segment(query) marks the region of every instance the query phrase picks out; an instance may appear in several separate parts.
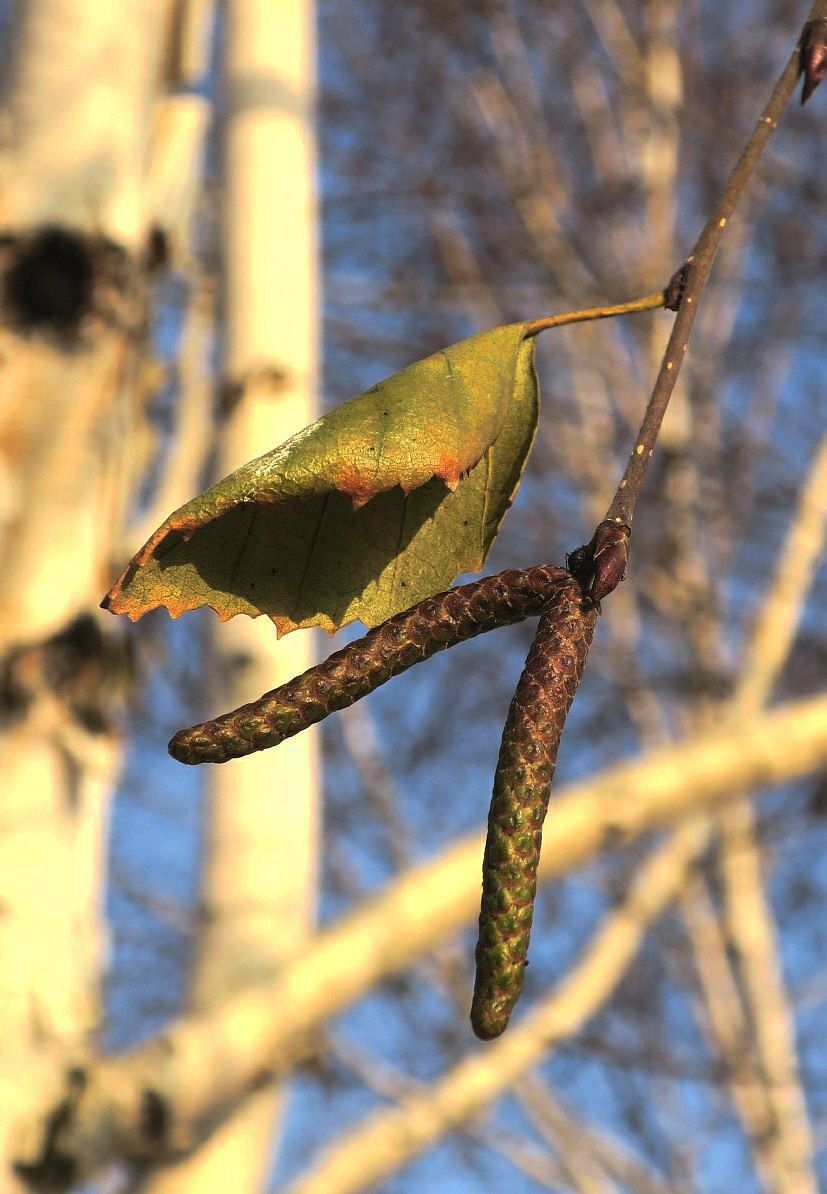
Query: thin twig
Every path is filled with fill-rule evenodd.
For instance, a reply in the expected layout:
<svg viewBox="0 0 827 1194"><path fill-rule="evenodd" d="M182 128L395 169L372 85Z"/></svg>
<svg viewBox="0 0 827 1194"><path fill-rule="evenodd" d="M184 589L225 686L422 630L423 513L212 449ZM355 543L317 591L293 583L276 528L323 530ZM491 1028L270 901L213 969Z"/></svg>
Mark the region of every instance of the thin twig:
<svg viewBox="0 0 827 1194"><path fill-rule="evenodd" d="M565 1180L565 1172L551 1154L538 1148L524 1135L508 1131L490 1122L471 1120L462 1126L462 1134L499 1154L539 1184L558 1191ZM341 1038L331 1037L325 1042L325 1054L346 1067L369 1089L383 1098L399 1104L428 1090L427 1084L413 1079Z"/></svg>
<svg viewBox="0 0 827 1194"><path fill-rule="evenodd" d="M729 932L737 953L754 1027L759 1063L767 1082L767 1091L775 1126L779 1190L814 1191L817 1183L812 1170L813 1146L795 1047L794 1018L785 990L773 913L764 894L760 852L756 838L753 807L746 797L718 815L722 836L721 866ZM754 715L764 706L791 648L807 592L822 554L827 530L827 438L818 451L800 497L798 509L776 566L775 577L757 619L732 707L732 721Z"/></svg>
<svg viewBox="0 0 827 1194"><path fill-rule="evenodd" d="M699 871L690 878L679 899L684 923L693 953L706 1016L700 1027L706 1030L711 1054L716 1052L723 1061L729 1096L749 1142L756 1171L764 1189L772 1189L774 1169L771 1147L772 1117L766 1086L750 1049L749 1028L727 949L726 937L706 883Z"/></svg>
<svg viewBox="0 0 827 1194"><path fill-rule="evenodd" d="M664 415L676 383L687 347L700 298L706 287L722 236L766 145L793 93L799 74L802 33L720 197L685 264L674 278L678 311L636 442L613 500L605 518L631 527L636 504ZM807 21L827 15L827 0L816 0Z"/></svg>
<svg viewBox="0 0 827 1194"><path fill-rule="evenodd" d="M314 1169L291 1185L289 1194L354 1194L397 1171L409 1160L490 1104L549 1049L572 1036L608 998L633 959L651 923L671 903L708 832L698 817L679 828L664 848L657 851L642 868L623 905L600 927L579 961L554 992L527 1015L524 1021L483 1053L470 1054L429 1089L406 1100L404 1106L374 1113L352 1132L330 1148Z"/></svg>
<svg viewBox="0 0 827 1194"><path fill-rule="evenodd" d="M608 1174L633 1194L677 1194L676 1188L633 1152L629 1145L603 1126L599 1127L580 1120L575 1113L566 1106L536 1072L525 1074L514 1086L513 1093L535 1130L555 1148L559 1149L564 1140L594 1158Z"/></svg>
<svg viewBox="0 0 827 1194"><path fill-rule="evenodd" d="M526 337L532 337L545 330L574 323L596 320L620 315L657 309L665 305L664 291L660 290L646 295L640 298L617 304L579 310L540 318L526 325L525 333Z"/></svg>
<svg viewBox="0 0 827 1194"><path fill-rule="evenodd" d="M773 582L756 619L735 696L733 720L749 712L757 712L767 702L792 647L806 597L823 554L827 532L827 436L819 446L800 494L798 506L776 565Z"/></svg>
<svg viewBox="0 0 827 1194"><path fill-rule="evenodd" d="M755 1062L750 1053L750 1024L734 984L720 926L700 879L684 893L683 910L706 999L710 1025L728 1069L731 1097L753 1146L756 1166L764 1182L781 1191L804 1191L816 1188L811 1169L812 1145L795 1054L793 1020L780 969L773 916L762 889L761 863L751 803L743 798L719 814L728 937L736 947L757 1045ZM767 700L792 645L802 606L823 548L827 510L827 440L816 455L775 570L775 577L758 615L728 716L733 725L757 715Z"/></svg>

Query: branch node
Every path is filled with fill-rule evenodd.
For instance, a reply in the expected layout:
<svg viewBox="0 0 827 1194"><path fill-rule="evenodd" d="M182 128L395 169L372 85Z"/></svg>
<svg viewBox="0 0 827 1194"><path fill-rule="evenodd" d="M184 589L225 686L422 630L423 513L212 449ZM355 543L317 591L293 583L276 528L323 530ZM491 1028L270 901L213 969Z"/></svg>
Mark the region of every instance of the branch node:
<svg viewBox="0 0 827 1194"><path fill-rule="evenodd" d="M690 270L690 263L688 259L673 275L664 291L664 307L669 310L677 312L680 308L687 287Z"/></svg>
<svg viewBox="0 0 827 1194"><path fill-rule="evenodd" d="M598 525L590 542L577 548L566 556L567 568L578 581L583 590L599 610L602 599L613 591L623 579L628 561L631 527L618 518L604 520Z"/></svg>

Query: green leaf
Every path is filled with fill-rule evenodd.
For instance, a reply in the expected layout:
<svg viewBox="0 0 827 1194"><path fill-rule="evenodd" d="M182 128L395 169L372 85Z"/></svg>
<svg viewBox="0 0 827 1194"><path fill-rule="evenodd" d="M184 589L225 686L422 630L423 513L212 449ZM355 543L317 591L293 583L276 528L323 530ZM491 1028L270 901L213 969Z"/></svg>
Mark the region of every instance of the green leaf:
<svg viewBox="0 0 827 1194"><path fill-rule="evenodd" d="M525 323L484 332L422 360L348 401L268 454L248 463L172 514L133 558L102 604L135 620L153 607L165 606L173 616L207 604L224 620L238 614L269 615L280 633L317 624L331 631L357 619L370 627L449 585L460 572L480 569L518 485L536 427L538 402L532 339L525 336Z"/></svg>

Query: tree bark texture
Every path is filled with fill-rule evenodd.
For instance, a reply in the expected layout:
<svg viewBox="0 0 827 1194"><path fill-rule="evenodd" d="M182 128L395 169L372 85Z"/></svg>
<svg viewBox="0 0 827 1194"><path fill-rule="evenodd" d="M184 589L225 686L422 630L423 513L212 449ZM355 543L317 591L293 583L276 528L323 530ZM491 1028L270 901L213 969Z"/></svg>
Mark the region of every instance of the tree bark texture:
<svg viewBox="0 0 827 1194"><path fill-rule="evenodd" d="M225 321L224 382L226 420L219 430L220 476L274 447L314 419L317 376L317 287L314 126L314 6L311 0L232 0L227 4L222 84L224 186L223 242ZM304 942L314 923L319 790L316 734L312 731L285 744L277 753L240 760L209 773L200 900L201 916L189 993L190 1010L205 1016L239 990L269 981ZM231 1189L238 1194L256 1194L265 1188L282 1097L281 1087L269 1084L250 1093L216 1133L189 1159L153 1175L145 1184L146 1194L183 1194ZM312 663L312 636L298 633L278 642L269 619L238 619L215 628L210 693L233 705L302 672Z"/></svg>
<svg viewBox="0 0 827 1194"><path fill-rule="evenodd" d="M0 640L0 823L0 955L3 959L0 1001L4 1043L0 1055L0 1188L17 1190L16 1165L36 1164L38 1132L49 1116L55 1091L88 1054L101 1017L100 984L107 949L102 906L109 810L121 763L120 717L128 672L120 629L96 608L125 544L128 511L143 463L144 407L151 387L146 329L149 292L141 257L162 189L168 217L183 228L190 194L175 175L198 159L205 104L188 96L185 119L178 119L174 97L160 94L167 83L172 1L126 0L114 7L91 0L34 0L19 6L7 53L6 137L0 156ZM170 128L177 127L177 168L171 170L165 142ZM164 130L155 121L162 99L167 114Z"/></svg>

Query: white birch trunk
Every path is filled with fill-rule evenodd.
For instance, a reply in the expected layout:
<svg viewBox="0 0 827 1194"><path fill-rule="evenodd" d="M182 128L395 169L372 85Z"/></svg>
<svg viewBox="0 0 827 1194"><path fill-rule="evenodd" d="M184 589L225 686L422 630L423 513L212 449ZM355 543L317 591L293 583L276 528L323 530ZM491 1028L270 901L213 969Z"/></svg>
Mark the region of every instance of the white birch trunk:
<svg viewBox="0 0 827 1194"><path fill-rule="evenodd" d="M226 324L224 375L238 401L219 437L221 475L283 441L315 417L317 288L313 111L314 49L312 0L230 0L226 7L226 44L224 50L224 228ZM313 922L317 844L318 789L315 733L311 731L286 742L275 752L262 753L210 771L200 906L203 913L190 992L192 1010L207 1012L242 987L267 979L305 940ZM191 1159L153 1175L143 1188L152 1194L223 1191L256 1194L265 1188L282 1090L270 1085L250 1096ZM217 708L237 705L303 671L312 661L309 637L299 632L277 643L273 625L263 618L254 622L241 618L215 629L217 668L209 699Z"/></svg>
<svg viewBox="0 0 827 1194"><path fill-rule="evenodd" d="M109 807L121 762L121 742L113 720L90 726L67 694L79 682L99 691L111 678L111 660L94 652L114 623L96 608L123 547L124 517L134 478L134 433L139 404L141 337L134 332L143 311L134 263L153 216L146 190L154 134L152 118L171 10L168 0L123 0L115 6L92 0L30 0L21 6L8 53L10 82L0 158L0 231L16 238L35 237L46 227L59 226L67 236L106 238L122 251L126 283L110 283L119 318L88 314L71 334L62 337L10 322L5 303L0 338L0 660L22 687L8 724L0 728L0 974L0 1017L4 1027L0 1061L0 1189L18 1189L12 1163L38 1163L39 1128L71 1066L83 1062L100 1019L100 980L107 945L102 906ZM50 640L80 620L92 637L75 645L65 686L56 683L50 668L61 659ZM57 265L51 286L62 282Z"/></svg>

